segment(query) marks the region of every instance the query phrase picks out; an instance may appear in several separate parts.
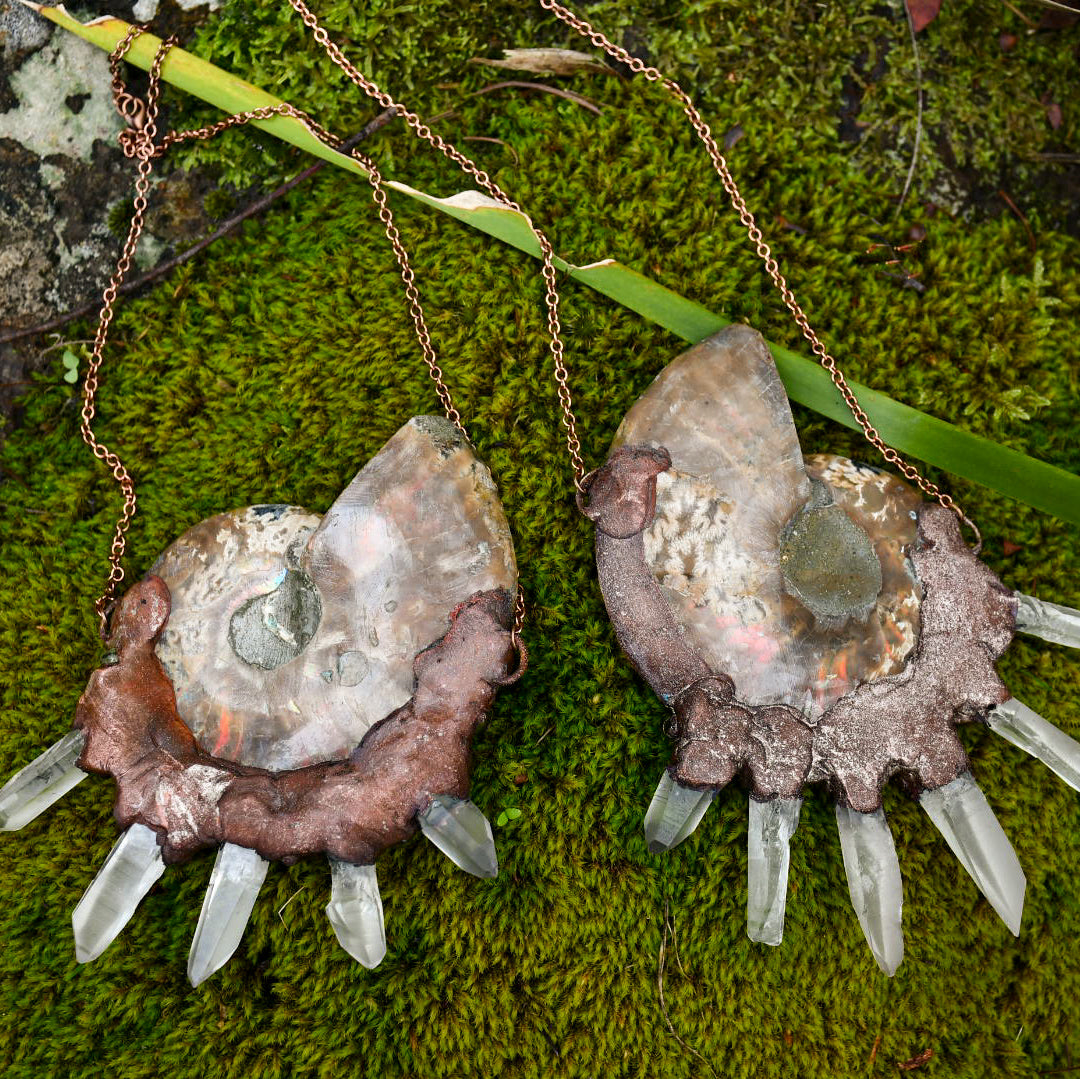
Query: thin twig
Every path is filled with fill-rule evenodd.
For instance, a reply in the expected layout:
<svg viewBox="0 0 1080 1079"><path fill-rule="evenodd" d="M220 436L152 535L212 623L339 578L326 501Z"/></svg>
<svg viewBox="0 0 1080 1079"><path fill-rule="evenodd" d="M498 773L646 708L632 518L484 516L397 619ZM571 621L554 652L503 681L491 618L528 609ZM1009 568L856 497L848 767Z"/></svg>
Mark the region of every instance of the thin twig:
<svg viewBox="0 0 1080 1079"><path fill-rule="evenodd" d="M193 258L219 239L233 231L246 220L258 214L323 168L327 162L318 161L272 191L250 203L207 236L179 254L159 264L140 276L120 286L118 294L130 295L161 278ZM102 301L95 299L81 306L38 325L0 333L0 345L52 331L97 309ZM338 149L346 151L372 135L397 115L393 109L387 109L376 117L360 131L342 142Z"/></svg>
<svg viewBox="0 0 1080 1079"><path fill-rule="evenodd" d="M1035 152L1026 155L1030 160L1066 163L1080 163L1080 154L1076 153L1067 153L1047 152L1045 153Z"/></svg>
<svg viewBox="0 0 1080 1079"><path fill-rule="evenodd" d="M1036 239L1029 223L1026 217L1007 193L1003 189L999 189L998 194L1005 202L1022 223L1028 235L1029 242L1029 246L1032 252L1036 252L1037 246Z"/></svg>
<svg viewBox="0 0 1080 1079"><path fill-rule="evenodd" d="M282 914L285 908L307 887L303 884L298 890L291 895L281 907L280 906L276 912L283 925L286 924Z"/></svg>
<svg viewBox="0 0 1080 1079"><path fill-rule="evenodd" d="M915 138L910 165L903 189L894 213L894 221L898 219L903 204L910 190L917 164L923 125L923 82L920 55L914 21L909 5L906 1L903 6L908 25L913 52L916 73L917 105Z"/></svg>
<svg viewBox="0 0 1080 1079"><path fill-rule="evenodd" d="M566 99L592 112L597 115L601 115L601 109L597 104L584 96L571 91L537 82L508 80L486 86L467 96L474 97L489 93L500 89L511 88L526 89L546 93Z"/></svg>
<svg viewBox="0 0 1080 1079"><path fill-rule="evenodd" d="M870 1055L867 1062L868 1066L872 1066L875 1060L883 1038L883 1034L879 1031L874 1041Z"/></svg>
<svg viewBox="0 0 1080 1079"><path fill-rule="evenodd" d="M490 143L500 145L510 152L516 166L520 165L520 158L513 146L501 139L493 137L481 136L464 136L462 141L474 141Z"/></svg>
<svg viewBox="0 0 1080 1079"><path fill-rule="evenodd" d="M1060 3L1055 0L1035 0L1042 5L1073 14L1080 14L1080 8L1073 7Z"/></svg>
<svg viewBox="0 0 1080 1079"><path fill-rule="evenodd" d="M664 975L666 963L666 953L669 934L674 929L674 921L670 914L670 907L669 902L665 900L664 917L664 929L658 957L658 974L657 979L659 1000L662 1013L670 1033L680 1045L704 1063L715 1079L719 1079L718 1074L706 1057L688 1043L676 1032L669 1015L664 996Z"/></svg>
<svg viewBox="0 0 1080 1079"><path fill-rule="evenodd" d="M678 944L676 928L673 916L669 915L668 920L671 936L673 950L680 972L684 977L688 977L682 963Z"/></svg>
<svg viewBox="0 0 1080 1079"><path fill-rule="evenodd" d="M902 1071L913 1071L920 1068L934 1057L934 1053L933 1049L928 1048L906 1061L897 1063L898 1069Z"/></svg>
<svg viewBox="0 0 1080 1079"><path fill-rule="evenodd" d="M1030 29L1037 29L1038 24L1024 14L1008 0L1002 0L1003 5L1007 8L1023 21Z"/></svg>

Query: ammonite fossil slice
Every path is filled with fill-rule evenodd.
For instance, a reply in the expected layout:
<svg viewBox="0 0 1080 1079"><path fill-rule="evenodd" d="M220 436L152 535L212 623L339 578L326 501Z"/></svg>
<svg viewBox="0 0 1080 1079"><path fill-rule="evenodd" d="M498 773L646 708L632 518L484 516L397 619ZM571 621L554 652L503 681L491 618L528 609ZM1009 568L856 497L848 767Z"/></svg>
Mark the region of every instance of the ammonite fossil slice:
<svg viewBox="0 0 1080 1079"><path fill-rule="evenodd" d="M894 777L916 795L1010 930L1019 931L1026 881L1015 855L971 775L955 725L981 719L1080 788L1080 746L1011 697L993 668L1017 629L1080 646L1080 613L1012 593L966 548L955 516L883 471L831 455L803 458L782 384L763 338L746 326L731 326L673 360L633 406L619 429L608 462L589 478L583 510L596 524L596 562L604 598L621 644L636 668L673 711L677 748L645 818L650 849L667 850L691 835L717 791L738 775L750 789L749 935L763 943L781 943L790 844L807 784L824 782L833 792L852 901L878 965L891 975L902 958L900 873L881 803L882 786Z"/></svg>
<svg viewBox="0 0 1080 1079"><path fill-rule="evenodd" d="M516 571L511 537L490 475L455 428L442 418L419 417L402 427L321 518L293 506L257 506L211 518L189 530L159 558L150 575L127 591L109 626L116 661L94 672L78 707L74 731L15 776L0 792L0 819L6 829L20 828L91 771L113 776L118 786L115 815L124 833L73 914L77 959L92 960L115 938L164 867L208 846L220 847L189 958L189 976L196 985L225 963L237 946L271 859L289 861L318 852L331 859L332 894L327 913L342 945L365 966L376 966L386 951L382 907L373 863L380 851L420 830L461 867L479 876L495 876L497 861L489 822L468 798L470 737L501 687L515 680L523 670L512 632Z"/></svg>

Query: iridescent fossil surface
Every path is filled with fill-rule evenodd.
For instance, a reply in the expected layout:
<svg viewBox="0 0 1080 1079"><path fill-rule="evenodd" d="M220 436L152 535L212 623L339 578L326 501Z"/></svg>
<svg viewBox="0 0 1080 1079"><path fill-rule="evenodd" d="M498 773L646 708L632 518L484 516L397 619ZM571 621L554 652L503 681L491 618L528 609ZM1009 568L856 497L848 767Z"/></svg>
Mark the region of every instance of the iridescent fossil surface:
<svg viewBox="0 0 1080 1079"><path fill-rule="evenodd" d="M744 326L733 326L684 353L665 368L627 414L612 444L665 447L673 465L657 477L656 515L644 537L646 557L675 616L705 659L733 679L739 700L752 705L789 704L813 719L859 683L899 672L918 637L920 588L905 553L915 537L915 513L921 498L908 484L875 469L827 454L803 459L785 391L760 335Z"/></svg>
<svg viewBox="0 0 1080 1079"><path fill-rule="evenodd" d="M151 571L167 583L174 606L157 652L176 690L178 711L206 752L243 764L280 771L345 756L372 725L406 702L414 690L413 658L447 631L451 610L477 592L500 588L513 593L517 576L512 543L493 480L454 427L442 418L418 417L406 423L359 473L322 518L292 506L257 506L213 517L189 530L164 552Z"/></svg>

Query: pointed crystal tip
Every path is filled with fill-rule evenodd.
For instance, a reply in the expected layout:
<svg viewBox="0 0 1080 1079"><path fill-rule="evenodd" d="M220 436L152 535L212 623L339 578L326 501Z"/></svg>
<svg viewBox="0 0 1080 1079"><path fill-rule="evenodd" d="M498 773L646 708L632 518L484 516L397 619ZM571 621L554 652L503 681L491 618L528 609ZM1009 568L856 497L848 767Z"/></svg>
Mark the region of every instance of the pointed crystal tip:
<svg viewBox="0 0 1080 1079"><path fill-rule="evenodd" d="M494 878L498 873L498 862L491 826L484 814L470 801L447 795L440 795L433 798L427 810L417 818L425 837L462 869L480 878Z"/></svg>
<svg viewBox="0 0 1080 1079"><path fill-rule="evenodd" d="M255 851L227 843L219 849L206 893L189 955L188 976L193 986L198 986L226 963L238 946L269 866Z"/></svg>
<svg viewBox="0 0 1080 1079"><path fill-rule="evenodd" d="M1036 636L1053 643L1080 648L1080 610L1041 600L1032 596L1016 593L1017 609L1016 624L1019 631Z"/></svg>
<svg viewBox="0 0 1080 1079"><path fill-rule="evenodd" d="M99 957L125 927L140 902L165 869L156 832L140 824L134 824L121 836L73 912L72 919L77 963L87 963Z"/></svg>
<svg viewBox="0 0 1080 1079"><path fill-rule="evenodd" d="M11 831L20 829L57 801L88 775L75 764L85 743L85 731L74 729L14 775L0 790L0 830Z"/></svg>
<svg viewBox="0 0 1080 1079"><path fill-rule="evenodd" d="M904 949L901 921L903 897L901 876L893 839L883 811L879 809L873 813L862 813L837 805L836 814L851 902L877 965L888 976L892 976L902 961Z"/></svg>
<svg viewBox="0 0 1080 1079"><path fill-rule="evenodd" d="M649 853L657 854L670 850L687 838L697 827L715 796L715 792L709 791L702 792L680 785L666 769L662 775L645 816L644 827Z"/></svg>
<svg viewBox="0 0 1080 1079"><path fill-rule="evenodd" d="M969 772L965 772L949 783L934 790L924 791L920 796L920 803L985 897L1014 935L1019 935L1026 889L1026 879L1015 852L982 792Z"/></svg>
<svg viewBox="0 0 1080 1079"><path fill-rule="evenodd" d="M787 893L791 838L798 824L802 800L778 798L768 802L749 800L747 934L754 942L777 946L782 942Z"/></svg>
<svg viewBox="0 0 1080 1079"><path fill-rule="evenodd" d="M368 970L377 967L385 956L386 948L383 908L374 865L354 865L331 858L332 885L331 900L325 909L340 946Z"/></svg>
<svg viewBox="0 0 1080 1079"><path fill-rule="evenodd" d="M1026 752L1039 759L1074 789L1080 790L1080 743L1049 722L1016 698L1011 698L989 710L987 718L988 726L996 733Z"/></svg>

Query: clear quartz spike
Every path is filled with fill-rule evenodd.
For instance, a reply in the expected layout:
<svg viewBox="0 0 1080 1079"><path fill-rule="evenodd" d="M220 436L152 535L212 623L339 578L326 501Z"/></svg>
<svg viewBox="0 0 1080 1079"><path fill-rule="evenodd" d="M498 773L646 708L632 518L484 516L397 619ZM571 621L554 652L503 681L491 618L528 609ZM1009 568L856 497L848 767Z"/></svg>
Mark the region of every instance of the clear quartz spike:
<svg viewBox="0 0 1080 1079"><path fill-rule="evenodd" d="M776 946L782 942L788 883L790 839L798 825L802 800L778 798L765 803L750 798L749 806L747 932L752 941Z"/></svg>
<svg viewBox="0 0 1080 1079"><path fill-rule="evenodd" d="M1050 642L1080 648L1080 611L1020 593L1015 593L1017 601L1017 629L1025 633L1037 636Z"/></svg>
<svg viewBox="0 0 1080 1079"><path fill-rule="evenodd" d="M644 826L646 839L649 851L655 854L672 849L692 834L700 822L715 796L715 792L710 791L702 792L680 785L666 769L661 777L645 817Z"/></svg>
<svg viewBox="0 0 1080 1079"><path fill-rule="evenodd" d="M425 837L457 865L465 871L482 878L494 878L498 872L498 862L490 823L482 812L470 801L447 795L440 795L433 798L427 810L417 818Z"/></svg>
<svg viewBox="0 0 1080 1079"><path fill-rule="evenodd" d="M75 763L82 751L85 740L85 731L72 730L38 757L15 774L0 790L0 830L12 831L20 829L57 801L87 776Z"/></svg>
<svg viewBox="0 0 1080 1079"><path fill-rule="evenodd" d="M924 791L919 798L921 804L977 886L1014 935L1019 935L1026 888L1026 879L1015 852L982 792L969 772L964 772L953 781L937 789Z"/></svg>
<svg viewBox="0 0 1080 1079"><path fill-rule="evenodd" d="M270 864L251 849L227 843L219 849L204 899L188 960L188 976L193 986L198 986L226 963L238 946Z"/></svg>
<svg viewBox="0 0 1080 1079"><path fill-rule="evenodd" d="M386 948L383 908L374 865L355 865L331 858L331 899L326 908L326 914L342 948L367 969L376 968L385 956Z"/></svg>
<svg viewBox="0 0 1080 1079"><path fill-rule="evenodd" d="M1012 698L990 710L986 721L992 730L1021 749L1040 760L1075 790L1080 790L1080 742L1066 734L1019 700Z"/></svg>
<svg viewBox="0 0 1080 1079"><path fill-rule="evenodd" d="M72 919L74 933L76 958L79 963L87 963L99 957L125 927L140 902L165 869L156 832L136 822L121 836L73 912Z"/></svg>
<svg viewBox="0 0 1080 1079"><path fill-rule="evenodd" d="M891 832L883 811L879 809L872 813L864 813L837 805L836 814L851 902L875 960L882 971L891 978L903 958L904 945L901 925L903 896L900 869Z"/></svg>

